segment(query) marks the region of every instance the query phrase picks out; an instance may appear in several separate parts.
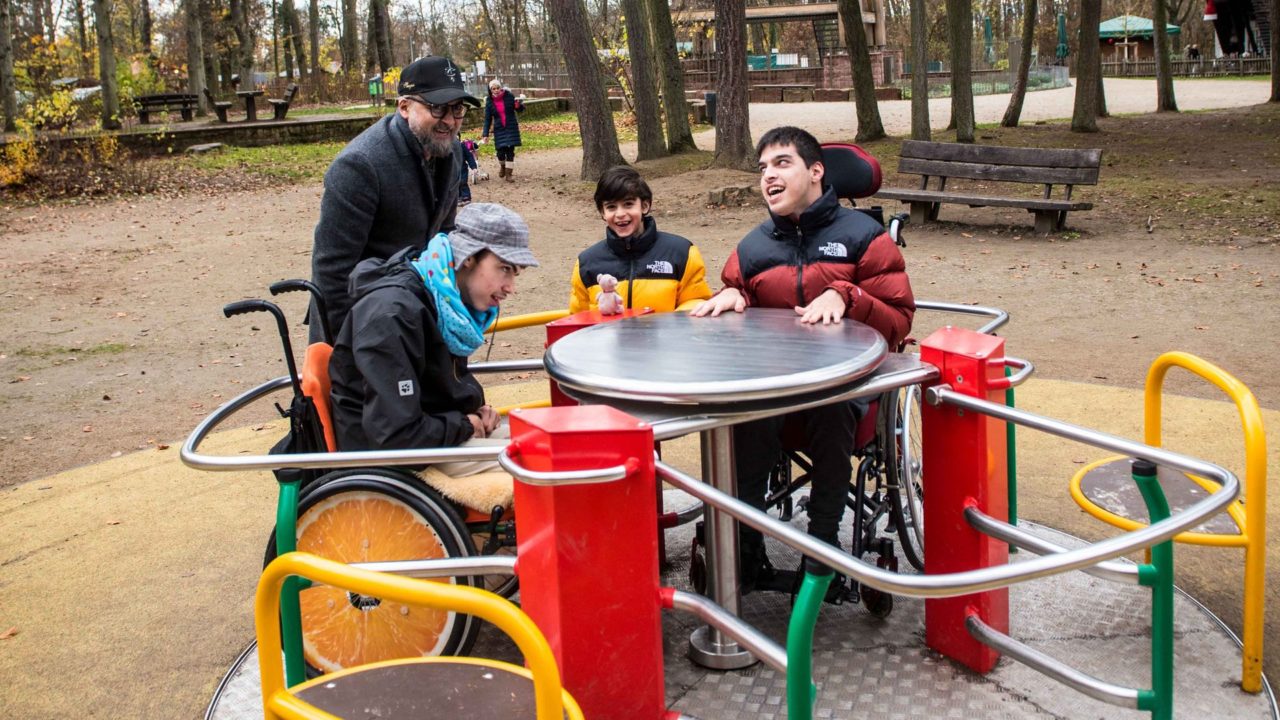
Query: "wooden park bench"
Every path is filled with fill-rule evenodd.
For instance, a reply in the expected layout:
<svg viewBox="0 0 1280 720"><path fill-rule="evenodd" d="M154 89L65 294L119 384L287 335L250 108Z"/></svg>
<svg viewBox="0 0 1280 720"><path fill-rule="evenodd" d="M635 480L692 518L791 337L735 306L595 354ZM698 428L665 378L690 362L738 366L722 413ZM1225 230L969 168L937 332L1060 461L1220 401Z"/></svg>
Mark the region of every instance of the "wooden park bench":
<svg viewBox="0 0 1280 720"><path fill-rule="evenodd" d="M1101 156L1101 149L1051 149L1007 147L907 140L903 143L900 153L898 172L921 175L920 189L882 188L875 194L877 198L898 200L911 205L911 221L921 224L937 218L941 203L962 204L972 207L1019 207L1035 213L1035 231L1043 235L1063 228L1068 211L1092 210L1092 203L1071 200L1073 185L1097 185ZM949 177L986 182L1010 182L1044 185L1041 198L987 195L946 189ZM1065 190L1057 200L1052 195L1054 185L1065 185ZM928 189L930 177L938 177L937 189Z"/></svg>
<svg viewBox="0 0 1280 720"><path fill-rule="evenodd" d="M274 112L273 120L284 120L290 105L299 90L298 85L294 83L290 83L287 87L283 98L279 99L268 98L268 102L272 105Z"/></svg>
<svg viewBox="0 0 1280 720"><path fill-rule="evenodd" d="M219 121L223 123L228 122L227 113L233 103L229 101L218 101L211 92L208 87L204 87L203 92L210 106L215 112Z"/></svg>
<svg viewBox="0 0 1280 720"><path fill-rule="evenodd" d="M140 96L134 99L134 104L137 110L139 121L143 124L148 124L150 120L150 114L154 112L167 113L175 110L180 111L182 119L186 121L191 121L198 104L198 97L193 94L170 93L168 94L156 94Z"/></svg>

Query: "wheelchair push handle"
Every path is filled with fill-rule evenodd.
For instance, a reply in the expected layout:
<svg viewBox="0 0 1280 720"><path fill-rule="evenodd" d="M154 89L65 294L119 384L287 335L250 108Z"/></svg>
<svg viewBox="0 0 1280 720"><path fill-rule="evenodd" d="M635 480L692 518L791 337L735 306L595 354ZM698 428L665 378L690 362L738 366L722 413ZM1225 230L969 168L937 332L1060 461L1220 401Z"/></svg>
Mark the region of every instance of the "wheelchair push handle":
<svg viewBox="0 0 1280 720"><path fill-rule="evenodd" d="M249 299L229 303L223 307L224 317L230 318L234 316L256 312L267 312L274 316L279 334L283 345L285 358L290 376L290 380L296 397L302 397L302 391L291 344L286 320L284 315L278 306L271 302L260 299Z"/></svg>
<svg viewBox="0 0 1280 720"><path fill-rule="evenodd" d="M909 224L910 218L909 213L901 212L893 215L889 218L889 222L887 230L892 240L900 247L906 247L906 243L901 234L902 228Z"/></svg>
<svg viewBox="0 0 1280 720"><path fill-rule="evenodd" d="M310 293L316 312L319 316L319 321L324 341L328 344L333 345L333 334L324 298L319 288L313 282L303 279L288 279L273 283L269 286L269 290L273 296L288 292L305 291ZM314 321L310 317L308 321Z"/></svg>

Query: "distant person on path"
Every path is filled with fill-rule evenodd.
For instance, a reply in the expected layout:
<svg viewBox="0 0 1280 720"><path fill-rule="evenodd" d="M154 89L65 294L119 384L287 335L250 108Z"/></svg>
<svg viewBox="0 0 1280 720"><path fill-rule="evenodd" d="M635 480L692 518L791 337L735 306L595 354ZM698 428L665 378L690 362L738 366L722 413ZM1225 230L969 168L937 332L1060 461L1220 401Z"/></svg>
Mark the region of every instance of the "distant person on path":
<svg viewBox="0 0 1280 720"><path fill-rule="evenodd" d="M352 304L347 292L348 279L358 262L368 258L388 258L406 247L421 247L428 239L454 228L463 158L458 133L468 106L479 108L481 102L465 92L460 69L446 56L428 56L414 61L404 68L399 79L397 112L388 115L353 139L337 156L325 174L319 221L315 230L312 257L312 278L325 299L331 328L339 329ZM321 338L320 323L312 319L310 336L313 342Z"/></svg>
<svg viewBox="0 0 1280 720"><path fill-rule="evenodd" d="M463 162L459 177L458 208L464 207L472 201L469 179L472 172L479 168L475 157L476 143L471 140L465 140L460 143L462 148Z"/></svg>
<svg viewBox="0 0 1280 720"><path fill-rule="evenodd" d="M523 96L515 97L510 91L503 87L501 81L495 78L489 82L489 94L486 101L483 131L479 142L483 144L489 138L492 127L494 138L493 142L500 168L500 177L509 182L513 182L515 147L522 145L517 113L524 111Z"/></svg>
<svg viewBox="0 0 1280 720"><path fill-rule="evenodd" d="M615 291L621 295L623 308L651 308L658 312L689 310L712 296L705 279L705 266L699 250L686 238L659 230L650 212L652 205L652 192L642 176L631 167L617 166L605 171L599 179L594 198L597 209L606 226L604 238L578 255L571 279L572 286L569 307L571 313L597 309L597 298L601 290L597 278L602 274L613 275L619 283Z"/></svg>
<svg viewBox="0 0 1280 720"><path fill-rule="evenodd" d="M902 254L883 226L858 211L841 206L833 188L823 181L825 173L820 144L809 132L795 127L780 127L766 132L757 145L760 189L769 210L769 217L740 241L722 271L723 290L691 311L694 317L717 316L727 311L742 312L748 307L793 308L803 324L838 323L847 318L867 324L883 335L891 350L896 350L910 331L916 305ZM854 430L865 405L840 402L732 427L738 498L758 509L764 508L768 476L780 455L780 435L785 417L793 417L803 426L812 463L808 533L838 548L838 531L850 485ZM762 533L744 525L740 527L741 574L744 593L754 589L791 590L795 575L776 571L766 555Z"/></svg>

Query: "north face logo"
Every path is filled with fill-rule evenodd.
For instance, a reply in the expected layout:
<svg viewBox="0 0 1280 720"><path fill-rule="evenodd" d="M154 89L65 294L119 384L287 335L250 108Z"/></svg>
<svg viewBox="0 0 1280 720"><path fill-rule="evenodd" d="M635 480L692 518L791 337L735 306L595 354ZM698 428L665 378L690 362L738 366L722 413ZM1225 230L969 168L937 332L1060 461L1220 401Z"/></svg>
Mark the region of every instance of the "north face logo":
<svg viewBox="0 0 1280 720"><path fill-rule="evenodd" d="M647 270L654 274L661 274L670 275L674 274L674 269L672 265L669 261L662 260L658 260L651 263L647 266Z"/></svg>
<svg viewBox="0 0 1280 720"><path fill-rule="evenodd" d="M819 251L822 255L830 257L838 257L843 258L848 256L848 250L844 245L835 242L831 242L818 248Z"/></svg>

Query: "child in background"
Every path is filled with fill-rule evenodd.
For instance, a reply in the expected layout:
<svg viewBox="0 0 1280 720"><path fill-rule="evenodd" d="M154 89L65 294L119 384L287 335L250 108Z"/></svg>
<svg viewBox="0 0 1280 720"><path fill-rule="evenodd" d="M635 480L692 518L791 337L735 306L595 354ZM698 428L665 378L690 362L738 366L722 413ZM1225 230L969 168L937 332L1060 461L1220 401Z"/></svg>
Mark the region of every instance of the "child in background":
<svg viewBox="0 0 1280 720"><path fill-rule="evenodd" d="M473 140L461 140L463 155L463 164L460 169L460 182L458 194L458 207L464 207L470 203L472 198L469 182L470 173L478 168L475 156L476 144Z"/></svg>
<svg viewBox="0 0 1280 720"><path fill-rule="evenodd" d="M594 198L597 209L606 226L605 238L582 252L575 263L569 307L571 313L597 309L598 275L609 274L618 280L617 292L622 296L624 308L650 308L658 312L690 309L712 296L711 291L705 280L705 267L699 250L687 238L659 231L650 213L652 206L652 192L642 177L632 167L618 166L606 171L599 179Z"/></svg>

